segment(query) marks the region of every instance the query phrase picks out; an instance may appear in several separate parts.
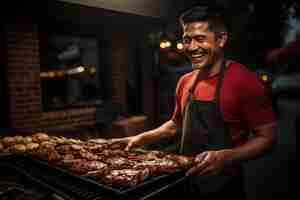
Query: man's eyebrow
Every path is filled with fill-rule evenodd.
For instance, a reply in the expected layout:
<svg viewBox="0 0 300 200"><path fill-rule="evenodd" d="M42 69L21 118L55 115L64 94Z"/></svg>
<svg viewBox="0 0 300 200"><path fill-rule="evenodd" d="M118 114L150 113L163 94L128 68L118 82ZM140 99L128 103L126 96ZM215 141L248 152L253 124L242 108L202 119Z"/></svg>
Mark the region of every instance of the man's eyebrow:
<svg viewBox="0 0 300 200"><path fill-rule="evenodd" d="M207 36L208 35L202 33L196 34L198 33L194 34L183 34L182 38L183 37L189 37L196 38L194 37L199 38L206 38Z"/></svg>
<svg viewBox="0 0 300 200"><path fill-rule="evenodd" d="M196 34L192 37L203 38L207 37L207 35L203 34Z"/></svg>

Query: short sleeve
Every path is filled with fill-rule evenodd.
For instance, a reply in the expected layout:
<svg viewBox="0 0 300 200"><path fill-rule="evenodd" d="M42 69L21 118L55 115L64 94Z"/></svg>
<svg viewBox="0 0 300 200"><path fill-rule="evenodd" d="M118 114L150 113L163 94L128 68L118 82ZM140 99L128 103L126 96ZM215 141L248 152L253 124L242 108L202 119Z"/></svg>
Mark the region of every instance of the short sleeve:
<svg viewBox="0 0 300 200"><path fill-rule="evenodd" d="M241 105L242 118L246 126L250 129L255 129L265 125L275 123L276 119L273 110L272 101L270 95L268 95L266 88L263 84L254 73L249 73L243 80L241 85L240 92L241 102L240 107Z"/></svg>

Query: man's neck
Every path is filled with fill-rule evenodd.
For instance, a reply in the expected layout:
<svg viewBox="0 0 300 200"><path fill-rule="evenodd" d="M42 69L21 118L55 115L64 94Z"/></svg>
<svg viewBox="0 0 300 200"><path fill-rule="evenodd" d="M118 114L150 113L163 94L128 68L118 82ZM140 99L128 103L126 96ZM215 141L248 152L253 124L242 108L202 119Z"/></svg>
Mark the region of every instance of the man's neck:
<svg viewBox="0 0 300 200"><path fill-rule="evenodd" d="M209 72L208 76L210 77L215 75L219 73L221 70L221 68L223 64L224 59L219 59L212 67L210 71Z"/></svg>
<svg viewBox="0 0 300 200"><path fill-rule="evenodd" d="M221 71L221 69L223 62L224 59L220 59L214 64L213 65L208 72L204 72L206 71L203 69L194 70L195 75L199 73L205 73L207 77L209 77L213 76L217 74Z"/></svg>

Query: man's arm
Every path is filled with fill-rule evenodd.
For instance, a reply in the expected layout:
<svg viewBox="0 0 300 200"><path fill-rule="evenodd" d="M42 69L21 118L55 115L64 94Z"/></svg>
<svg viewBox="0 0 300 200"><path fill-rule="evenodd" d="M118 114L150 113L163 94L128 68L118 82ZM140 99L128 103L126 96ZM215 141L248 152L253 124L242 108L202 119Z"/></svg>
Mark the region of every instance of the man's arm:
<svg viewBox="0 0 300 200"><path fill-rule="evenodd" d="M127 143L125 150L129 150L135 147L141 146L148 143L152 142L156 140L164 138L171 137L175 136L177 131L177 127L174 121L170 120L166 122L159 127L142 133L135 136L128 137L126 138L116 139L113 141L119 142L123 142Z"/></svg>
<svg viewBox="0 0 300 200"><path fill-rule="evenodd" d="M216 174L227 165L235 164L242 161L246 161L252 159L262 156L265 152L272 148L275 142L275 124L257 128L254 133L256 135L241 146L230 149L226 149L214 151L207 151L197 155L195 159L197 165L188 171L186 175L191 175L197 173L200 175L212 175Z"/></svg>
<svg viewBox="0 0 300 200"><path fill-rule="evenodd" d="M274 123L273 125L269 125L259 128L255 130L254 131L255 136L249 140L243 145L232 149L226 149L221 151L222 156L226 163L233 163L241 161L244 161L257 158L263 154L267 151L271 149L275 142L275 129L276 127Z"/></svg>
<svg viewBox="0 0 300 200"><path fill-rule="evenodd" d="M166 122L159 127L143 133L139 135L144 144L149 143L156 140L168 137L172 137L176 135L177 130L176 125L172 120L170 120Z"/></svg>

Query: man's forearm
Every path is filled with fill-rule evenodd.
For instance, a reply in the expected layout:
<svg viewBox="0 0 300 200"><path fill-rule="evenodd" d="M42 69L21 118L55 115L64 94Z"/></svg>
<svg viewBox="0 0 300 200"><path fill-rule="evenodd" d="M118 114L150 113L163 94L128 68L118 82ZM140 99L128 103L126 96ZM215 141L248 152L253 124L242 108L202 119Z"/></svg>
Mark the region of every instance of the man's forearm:
<svg viewBox="0 0 300 200"><path fill-rule="evenodd" d="M260 156L272 147L275 142L275 138L271 133L266 135L268 135L269 136L263 135L258 135L258 136L251 139L246 143L243 145L235 148L229 149L221 150L223 158L228 164L254 159ZM270 128L269 130L264 130L270 132L274 132L274 128Z"/></svg>
<svg viewBox="0 0 300 200"><path fill-rule="evenodd" d="M171 120L169 120L159 127L145 132L139 135L141 138L143 144L146 144L151 142L162 138L171 137L175 136L177 131L176 124Z"/></svg>

